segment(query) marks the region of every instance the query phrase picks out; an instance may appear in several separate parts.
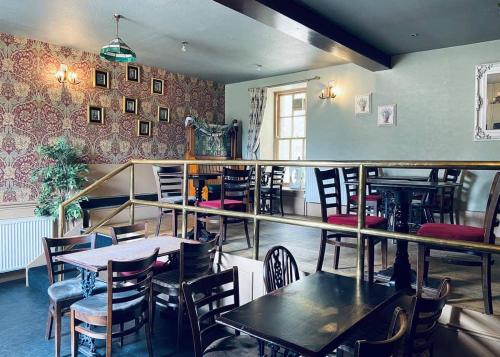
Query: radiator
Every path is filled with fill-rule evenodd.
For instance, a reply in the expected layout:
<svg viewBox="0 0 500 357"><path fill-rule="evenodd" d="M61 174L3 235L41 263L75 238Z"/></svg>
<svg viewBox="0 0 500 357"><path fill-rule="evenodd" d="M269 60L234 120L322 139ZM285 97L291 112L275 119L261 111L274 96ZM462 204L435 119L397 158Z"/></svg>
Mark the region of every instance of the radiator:
<svg viewBox="0 0 500 357"><path fill-rule="evenodd" d="M53 237L53 221L47 217L31 217L31 218L0 220L0 273L26 268L27 264L39 256L43 253L42 237Z"/></svg>

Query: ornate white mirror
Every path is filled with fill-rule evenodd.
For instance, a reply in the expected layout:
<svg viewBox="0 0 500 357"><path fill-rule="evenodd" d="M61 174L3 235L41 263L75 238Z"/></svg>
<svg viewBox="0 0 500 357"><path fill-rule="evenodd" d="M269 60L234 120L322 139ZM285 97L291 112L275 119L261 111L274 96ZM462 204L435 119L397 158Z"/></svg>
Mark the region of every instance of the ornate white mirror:
<svg viewBox="0 0 500 357"><path fill-rule="evenodd" d="M483 64L476 66L476 103L475 112L474 135L474 140L500 140L500 63L491 63L489 64Z"/></svg>

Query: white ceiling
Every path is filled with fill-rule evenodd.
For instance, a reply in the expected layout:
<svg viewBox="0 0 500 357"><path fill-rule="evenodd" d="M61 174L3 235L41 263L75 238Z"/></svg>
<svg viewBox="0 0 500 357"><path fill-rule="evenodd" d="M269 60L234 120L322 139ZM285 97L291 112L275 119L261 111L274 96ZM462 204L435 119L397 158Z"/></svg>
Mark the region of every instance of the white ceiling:
<svg viewBox="0 0 500 357"><path fill-rule="evenodd" d="M200 78L229 83L345 63L341 59L282 33L210 0L0 0L0 31L96 53L115 36L113 13L119 13L127 18L120 21L120 37L136 52L139 64L162 67L170 71L192 75ZM180 50L182 40L190 43L186 54ZM257 71L256 64L262 64L262 71Z"/></svg>

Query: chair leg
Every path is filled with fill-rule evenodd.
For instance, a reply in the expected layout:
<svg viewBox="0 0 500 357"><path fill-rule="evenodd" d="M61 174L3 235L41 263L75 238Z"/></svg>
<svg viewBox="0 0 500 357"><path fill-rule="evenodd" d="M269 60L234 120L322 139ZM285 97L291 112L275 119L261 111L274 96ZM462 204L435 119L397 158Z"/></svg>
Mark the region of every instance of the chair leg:
<svg viewBox="0 0 500 357"><path fill-rule="evenodd" d="M71 329L70 327L71 337L71 355L72 357L76 357L78 354L77 334L75 330L75 314L74 310L71 310L70 317L70 323Z"/></svg>
<svg viewBox="0 0 500 357"><path fill-rule="evenodd" d="M156 232L156 236L159 236L160 232L160 228L163 215L163 212L161 207L159 208L158 209L158 214L157 223Z"/></svg>
<svg viewBox="0 0 500 357"><path fill-rule="evenodd" d="M152 311L153 307L151 303L150 302L150 307L149 307L147 312L145 312L146 318L145 324L144 324L148 354L149 357L153 357L152 340L152 320L153 322L152 315L153 315Z"/></svg>
<svg viewBox="0 0 500 357"><path fill-rule="evenodd" d="M112 329L110 328L106 328L106 357L111 357L112 355Z"/></svg>
<svg viewBox="0 0 500 357"><path fill-rule="evenodd" d="M270 206L269 211L270 215L273 215L274 213L274 209L273 205L274 197L273 193L270 190L269 197L269 204Z"/></svg>
<svg viewBox="0 0 500 357"><path fill-rule="evenodd" d="M178 297L179 301L178 308L178 313L177 330L178 328L177 335L177 350L180 350L182 338L183 322L183 303L180 296Z"/></svg>
<svg viewBox="0 0 500 357"><path fill-rule="evenodd" d="M198 214L196 211L194 214L194 235L193 239L197 241L198 239Z"/></svg>
<svg viewBox="0 0 500 357"><path fill-rule="evenodd" d="M317 264L316 271L321 271L323 265L326 247L327 236L327 232L326 230L322 230L321 233L321 239L319 253L318 260Z"/></svg>
<svg viewBox="0 0 500 357"><path fill-rule="evenodd" d="M482 254L482 285L483 295L485 314L489 315L493 314L492 295L491 284L491 254Z"/></svg>
<svg viewBox="0 0 500 357"><path fill-rule="evenodd" d="M382 265L382 269L387 269L388 263L388 258L387 260L388 254L388 243L387 239L382 239L381 242L381 255Z"/></svg>
<svg viewBox="0 0 500 357"><path fill-rule="evenodd" d="M53 316L52 311L53 307L52 304L49 304L48 315L46 327L46 331L45 338L50 341L52 329L53 323Z"/></svg>
<svg viewBox="0 0 500 357"><path fill-rule="evenodd" d="M425 246L421 244L418 244L417 268L417 273L416 290L417 296L420 296L422 292L425 273L425 254L426 250L427 250Z"/></svg>
<svg viewBox="0 0 500 357"><path fill-rule="evenodd" d="M336 245L335 244L334 253L334 269L337 270L339 265L340 251L340 246ZM337 243L339 243L341 242L341 238L337 236L336 239L335 237Z"/></svg>
<svg viewBox="0 0 500 357"><path fill-rule="evenodd" d="M54 309L55 315L54 319L55 321L55 355L56 357L60 357L61 339L61 320L62 316L61 308L60 306L56 304Z"/></svg>
<svg viewBox="0 0 500 357"><path fill-rule="evenodd" d="M280 190L280 203L281 215L284 216L283 200L283 191L281 187Z"/></svg>
<svg viewBox="0 0 500 357"><path fill-rule="evenodd" d="M177 212L176 210L172 210L172 233L174 237L177 237L178 230L177 217Z"/></svg>
<svg viewBox="0 0 500 357"><path fill-rule="evenodd" d="M120 347L123 347L123 343L124 337L122 336L124 335L120 336ZM124 322L120 323L120 330L118 331L123 332L124 330L124 323L122 323Z"/></svg>
<svg viewBox="0 0 500 357"><path fill-rule="evenodd" d="M249 238L248 225L248 220L246 219L243 220L244 225L244 229L246 237L247 243L248 248L251 248L250 237Z"/></svg>
<svg viewBox="0 0 500 357"><path fill-rule="evenodd" d="M374 280L374 245L375 245L373 237L367 237L368 243L368 282L372 283Z"/></svg>

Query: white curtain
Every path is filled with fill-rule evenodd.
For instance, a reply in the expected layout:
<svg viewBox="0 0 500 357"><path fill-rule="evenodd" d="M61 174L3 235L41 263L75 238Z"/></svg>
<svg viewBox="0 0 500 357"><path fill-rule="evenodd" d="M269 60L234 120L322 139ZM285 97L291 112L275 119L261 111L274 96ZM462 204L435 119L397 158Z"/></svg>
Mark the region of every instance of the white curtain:
<svg viewBox="0 0 500 357"><path fill-rule="evenodd" d="M249 89L250 99L250 103L249 126L248 130L247 153L247 159L257 159L257 152L259 145L259 139L261 126L265 108L267 96L267 88L253 88Z"/></svg>

